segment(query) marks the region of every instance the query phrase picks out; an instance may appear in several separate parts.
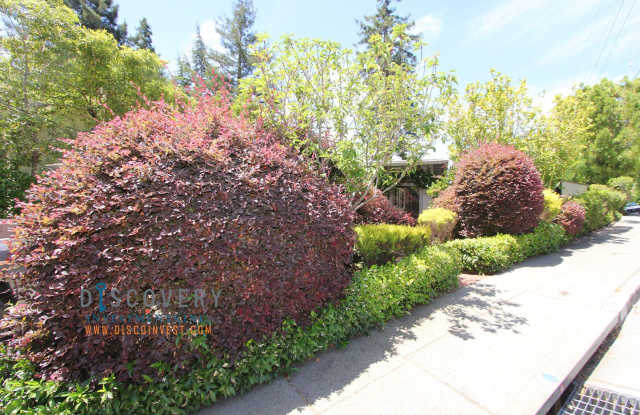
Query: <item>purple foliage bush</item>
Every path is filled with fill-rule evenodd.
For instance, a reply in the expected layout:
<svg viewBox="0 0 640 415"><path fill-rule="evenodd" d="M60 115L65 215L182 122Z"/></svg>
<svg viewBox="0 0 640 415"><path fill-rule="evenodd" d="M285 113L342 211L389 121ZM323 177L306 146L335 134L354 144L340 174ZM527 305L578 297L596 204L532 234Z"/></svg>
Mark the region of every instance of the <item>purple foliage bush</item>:
<svg viewBox="0 0 640 415"><path fill-rule="evenodd" d="M196 105L178 110L162 102L131 112L77 136L63 156L61 168L42 177L31 188L17 220L20 244L14 254L14 265L24 267L21 283L38 294L11 310L1 324L12 336L7 346L27 354L46 378L83 378L115 374L117 378L139 380L142 374L155 374L150 365L160 360L185 371L198 357L201 346L233 357L251 339L261 339L277 331L287 318L306 325L312 311L340 298L352 278L349 270L355 239L351 206L341 188L331 184L310 169L307 163L276 135L231 114L226 98L205 93ZM162 316L174 314L205 315L212 332L205 336L146 335L88 335L84 332L88 316L98 312L96 284L118 289L123 303L118 307L105 295L106 310L121 316L132 314ZM158 297L154 307L147 306L143 293L150 289L156 292L173 290L174 300L165 305ZM200 304L187 297L182 308L176 300L180 289L189 295L203 289L206 294ZM93 305L82 309L80 299L82 289L93 291ZM135 289L135 307L125 306L124 292ZM211 291L219 293L217 307Z"/></svg>

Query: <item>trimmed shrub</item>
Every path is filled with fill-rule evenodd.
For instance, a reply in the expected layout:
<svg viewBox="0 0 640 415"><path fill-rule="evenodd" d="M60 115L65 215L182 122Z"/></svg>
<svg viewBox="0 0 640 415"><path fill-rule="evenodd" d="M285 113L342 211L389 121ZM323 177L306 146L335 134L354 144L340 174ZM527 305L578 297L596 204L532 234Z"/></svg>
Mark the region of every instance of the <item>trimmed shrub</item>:
<svg viewBox="0 0 640 415"><path fill-rule="evenodd" d="M458 221L457 214L450 210L442 208L431 208L424 211L418 216L418 225L428 227L431 231L431 238L433 242L443 242L449 240L453 237L453 232Z"/></svg>
<svg viewBox="0 0 640 415"><path fill-rule="evenodd" d="M265 342L250 342L234 361L206 352L200 364L194 366L188 374L176 375L169 365L154 365L158 380L149 377L146 385L123 384L112 377L103 379L96 385L47 381L36 377L33 365L24 360L14 361L4 358L0 349L0 405L7 413L72 414L77 415L151 413L162 415L172 415L178 413L193 413L203 406L212 404L221 399L245 392L253 387L288 371L291 366L335 345L345 344L350 338L382 325L391 318L403 315L415 305L428 303L431 299L456 287L460 270L460 256L456 250L435 246L426 248L396 263L373 267L356 272L344 298L336 304L330 304L312 315L310 325L303 327L290 320L283 323L282 328Z"/></svg>
<svg viewBox="0 0 640 415"><path fill-rule="evenodd" d="M563 205L561 214L556 218L556 222L562 226L567 234L575 237L582 230L585 220L585 208L580 204L574 201L568 201Z"/></svg>
<svg viewBox="0 0 640 415"><path fill-rule="evenodd" d="M633 201L636 197L637 192L635 180L631 177L627 176L621 176L619 177L613 178L608 181L607 185L612 188L619 191L623 192L626 196L626 202Z"/></svg>
<svg viewBox="0 0 640 415"><path fill-rule="evenodd" d="M447 242L444 246L453 248L459 251L461 255L462 269L466 272L481 274L492 274L506 269L515 263L518 256L517 240L515 236L511 235L498 234L490 237L482 237L462 239L458 239Z"/></svg>
<svg viewBox="0 0 640 415"><path fill-rule="evenodd" d="M512 147L494 143L488 143L469 151L462 156L457 166L457 172L454 184L456 201L458 208L460 234L465 237L486 236L502 233L513 234L521 234L533 229L537 225L544 206L543 188L540 176L531 159L524 153Z"/></svg>
<svg viewBox="0 0 640 415"><path fill-rule="evenodd" d="M576 197L575 200L583 206L585 210L585 219L583 228L581 234L587 233L601 228L613 222L621 217L620 211L624 208L626 198L625 194L605 185L595 184L591 184L587 191Z"/></svg>
<svg viewBox="0 0 640 415"><path fill-rule="evenodd" d="M538 225L533 232L517 236L518 254L515 262L520 262L527 258L554 252L569 242L570 238L565 232L562 226L543 222Z"/></svg>
<svg viewBox="0 0 640 415"><path fill-rule="evenodd" d="M375 189L371 198L368 202L357 210L355 222L358 224L374 224L381 223L403 225L415 226L416 220L410 214L395 206L391 202L380 190Z"/></svg>
<svg viewBox="0 0 640 415"><path fill-rule="evenodd" d="M355 229L357 235L356 244L356 251L362 261L367 265L380 265L394 259L406 256L429 244L431 232L429 228L398 225L382 224L359 225Z"/></svg>
<svg viewBox="0 0 640 415"><path fill-rule="evenodd" d="M562 211L563 200L560 195L549 189L543 189L544 207L543 212L540 218L542 220L549 223L553 221Z"/></svg>
<svg viewBox="0 0 640 415"><path fill-rule="evenodd" d="M53 378L83 378L113 374L118 378L142 381L142 375L154 374L153 363L163 362L184 371L201 356L203 347L234 356L250 341L273 335L289 318L302 325L309 324L309 312L341 298L352 277L349 269L355 241L350 203L339 187L331 184L311 170L307 163L278 137L231 115L228 106L217 96L203 95L197 105L177 111L162 103L132 112L79 135L65 154L60 168L45 175L30 189L17 222L21 242L14 258L17 265L24 266L23 285L39 293L22 307L15 306L5 323L14 331L10 345L26 351L42 375ZM86 335L84 327L98 315L120 323L135 317L135 323L179 322L188 326L194 323L194 315L212 331L205 337L184 332L179 335L118 335L113 329L106 335ZM105 283L105 308L98 307L98 283ZM93 293L93 304L82 309L83 289ZM113 288L121 302L112 301Z"/></svg>
<svg viewBox="0 0 640 415"><path fill-rule="evenodd" d="M506 270L512 265L530 257L555 251L568 242L569 238L560 225L542 222L538 225L533 232L516 236L500 234L489 237L482 237L456 240L447 242L444 246L453 248L459 251L461 255L463 271L481 274L491 274Z"/></svg>

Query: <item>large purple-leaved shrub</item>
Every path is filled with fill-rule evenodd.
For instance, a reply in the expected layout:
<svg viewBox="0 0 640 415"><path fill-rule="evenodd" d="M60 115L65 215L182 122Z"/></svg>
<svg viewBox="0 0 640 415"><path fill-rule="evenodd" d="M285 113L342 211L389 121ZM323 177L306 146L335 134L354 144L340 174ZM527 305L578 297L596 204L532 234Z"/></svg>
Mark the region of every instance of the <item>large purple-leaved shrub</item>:
<svg viewBox="0 0 640 415"><path fill-rule="evenodd" d="M447 207L457 212L459 217L458 229L460 234L466 237L487 236L499 233L521 234L531 230L537 225L544 207L543 188L539 173L530 158L522 152L510 146L493 143L487 143L469 151L462 155L457 167L457 171L452 190L455 196L445 204L439 203L439 207Z"/></svg>
<svg viewBox="0 0 640 415"><path fill-rule="evenodd" d="M226 100L217 95L203 94L196 105L177 110L165 103L153 103L150 109L139 109L96 127L93 131L79 134L63 157L59 169L45 174L28 192L17 220L20 244L14 254L14 265L25 267L20 283L35 294L7 314L2 326L12 334L9 347L27 354L46 378L83 378L113 374L120 378L140 379L141 374L155 374L150 365L159 361L187 371L204 347L232 357L251 339L261 339L277 331L288 318L305 325L311 312L341 297L350 280L349 265L354 247L353 214L343 192L310 169L303 159L274 134L231 114ZM181 335L115 335L111 324L107 335L86 335L87 320L99 312L99 284L104 282L104 313L119 316L202 316L212 332L188 332ZM92 293L92 305L81 307L82 289ZM109 295L115 287L120 305Z"/></svg>

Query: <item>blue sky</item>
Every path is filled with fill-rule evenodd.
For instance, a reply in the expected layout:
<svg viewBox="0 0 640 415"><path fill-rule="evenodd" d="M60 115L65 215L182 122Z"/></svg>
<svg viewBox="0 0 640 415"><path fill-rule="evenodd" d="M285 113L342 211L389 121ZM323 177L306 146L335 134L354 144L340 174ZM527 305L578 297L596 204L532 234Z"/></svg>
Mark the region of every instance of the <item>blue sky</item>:
<svg viewBox="0 0 640 415"><path fill-rule="evenodd" d="M410 14L429 46L427 52L440 55L441 69L456 71L461 91L468 82L487 80L492 67L516 79L526 78L531 93L542 106L547 107L553 95L570 92L572 85L580 82L591 83L603 76L615 79L636 75L640 70L640 7L639 0L521 0L441 2L420 0L405 0L394 4L401 15ZM309 37L337 41L347 47L352 47L359 37L356 20L375 12L376 0L327 0L316 2L296 0L254 0L257 13L255 28L257 32L267 32L273 39L287 33L300 37ZM215 18L231 13L232 1L190 0L120 0L120 21L126 20L132 32L141 17L146 17L152 27L154 44L158 53L172 64L180 51L188 51L193 39L196 22L200 23L206 43L213 48L219 48L219 39L215 31ZM539 97L546 90L546 98Z"/></svg>

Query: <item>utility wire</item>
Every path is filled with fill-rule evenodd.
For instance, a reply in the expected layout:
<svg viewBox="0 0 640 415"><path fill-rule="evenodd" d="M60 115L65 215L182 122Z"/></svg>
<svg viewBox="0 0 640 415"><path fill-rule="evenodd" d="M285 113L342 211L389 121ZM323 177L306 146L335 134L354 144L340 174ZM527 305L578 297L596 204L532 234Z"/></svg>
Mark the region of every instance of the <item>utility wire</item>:
<svg viewBox="0 0 640 415"><path fill-rule="evenodd" d="M595 64L592 70L592 72L593 76L597 76L597 74L596 70L600 62L600 60L604 51L606 47L613 28L614 27L617 20L624 5L624 0L621 0L621 3L619 8L612 23L609 27L609 29L603 43L603 47L601 49Z"/></svg>
<svg viewBox="0 0 640 415"><path fill-rule="evenodd" d="M631 15L634 8L636 4L637 0L634 0L624 20L623 21L619 31L618 32L612 45L612 48L610 49L601 72L605 72L606 68L607 68L609 63L609 59L611 56L619 38L624 29L625 26L628 20Z"/></svg>

